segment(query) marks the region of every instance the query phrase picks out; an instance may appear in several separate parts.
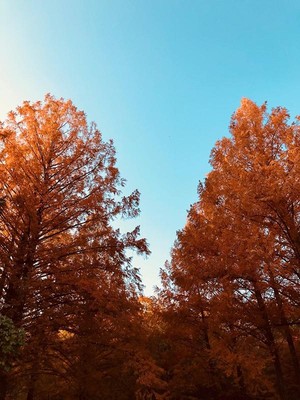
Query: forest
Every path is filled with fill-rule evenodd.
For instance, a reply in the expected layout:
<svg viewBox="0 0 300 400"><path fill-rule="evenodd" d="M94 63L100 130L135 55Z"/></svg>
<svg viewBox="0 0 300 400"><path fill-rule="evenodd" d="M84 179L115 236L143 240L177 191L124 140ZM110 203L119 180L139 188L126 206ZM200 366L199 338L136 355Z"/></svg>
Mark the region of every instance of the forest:
<svg viewBox="0 0 300 400"><path fill-rule="evenodd" d="M231 118L228 135L215 144L210 157L211 170L198 187L198 199L189 210L185 226L179 231L168 260L161 269L161 284L153 297L144 297L139 269L132 264L132 253L148 256L150 251L146 238L141 237L139 227L124 233L113 222L123 218L135 218L140 214L138 189L126 197L123 193L125 182L118 169L113 141L105 142L95 123L88 123L85 113L77 109L72 101L47 95L42 101L24 103L9 114L0 127L0 400L296 400L300 398L300 295L300 116L291 123L288 111L282 107L267 110L267 104L259 105L248 99L243 99Z"/></svg>

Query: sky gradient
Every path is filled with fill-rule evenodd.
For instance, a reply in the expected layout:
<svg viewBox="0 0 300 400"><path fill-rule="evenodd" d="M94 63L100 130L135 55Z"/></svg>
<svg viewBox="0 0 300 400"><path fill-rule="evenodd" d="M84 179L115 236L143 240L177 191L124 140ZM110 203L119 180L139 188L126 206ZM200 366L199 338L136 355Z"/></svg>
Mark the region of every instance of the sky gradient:
<svg viewBox="0 0 300 400"><path fill-rule="evenodd" d="M215 142L227 134L230 116L238 106L242 97L248 97L260 104L267 100L270 107L279 105L287 107L292 116L300 113L300 1L216 0L94 0L81 1L71 0L0 0L0 119L24 100L40 100L48 91L57 97L70 98L78 108L85 111L89 121L95 121L102 132L105 140L112 138L116 146L118 165L122 176L127 179L126 194L137 188L141 191L141 216L131 223L122 223L123 227L141 225L142 235L148 239L152 255L146 260L136 257L134 264L141 267L146 294L153 294L153 285L159 285L158 270L169 257L169 253L176 236L176 231L184 226L187 210L197 198L197 184L209 171L209 154Z"/></svg>

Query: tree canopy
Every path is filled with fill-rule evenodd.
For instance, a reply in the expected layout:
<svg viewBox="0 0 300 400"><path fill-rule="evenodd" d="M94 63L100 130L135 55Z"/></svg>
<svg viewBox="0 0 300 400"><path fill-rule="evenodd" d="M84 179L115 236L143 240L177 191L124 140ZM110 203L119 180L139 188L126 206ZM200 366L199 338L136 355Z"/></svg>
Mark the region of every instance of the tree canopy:
<svg viewBox="0 0 300 400"><path fill-rule="evenodd" d="M244 98L230 122L230 135L217 142L211 153L211 171L198 187L198 200L190 208L185 226L178 233L169 260L161 270L162 287L153 298L144 297L138 269L132 265L130 253L150 254L146 240L140 237L139 228L123 233L112 222L117 218L135 218L139 213L139 191L125 197L122 193L125 182L119 175L113 141L105 142L95 124L88 124L85 114L68 101L47 95L43 101L22 103L0 126L0 400L103 400L108 399L123 400L262 400L266 399L297 400L300 394L299 340L300 220L300 138L299 117L292 124L286 108L278 107L268 112L266 103L260 106Z"/></svg>

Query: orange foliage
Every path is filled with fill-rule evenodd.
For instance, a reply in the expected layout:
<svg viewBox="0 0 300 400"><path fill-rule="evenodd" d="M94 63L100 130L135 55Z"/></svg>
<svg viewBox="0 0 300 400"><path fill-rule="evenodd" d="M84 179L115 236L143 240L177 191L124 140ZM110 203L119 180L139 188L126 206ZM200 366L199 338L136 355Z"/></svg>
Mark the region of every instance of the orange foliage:
<svg viewBox="0 0 300 400"><path fill-rule="evenodd" d="M42 397L45 376L50 373L61 378L59 385L49 388L55 394L60 386L63 394L64 383L72 378L74 390L84 399L95 391L95 384L103 372L103 368L96 359L101 357L111 364L112 371L116 367L112 357L124 364L126 351L122 347L138 308L136 293L139 289L140 283L137 271L131 267L126 251L130 249L145 254L149 253L145 240L139 238L139 229L123 234L112 227L111 222L115 217L135 217L138 213L139 194L137 190L127 197L120 197L120 190L124 183L115 164L115 151L112 141L105 143L95 124L88 125L84 113L76 109L72 102L47 95L43 102L25 102L1 124L0 175L0 191L3 202L0 217L1 243L0 247L1 299L1 312L26 330L27 341L20 362L21 368L16 366L13 378L25 383L28 389L28 400L38 393ZM7 387L8 375L2 371L1 378L0 398L4 400ZM65 331L69 340L58 340ZM90 366L87 370L86 355L90 355ZM98 347L91 346L92 342L100 343Z"/></svg>
<svg viewBox="0 0 300 400"><path fill-rule="evenodd" d="M299 244L300 218L300 182L298 178L300 165L300 135L298 123L288 124L288 112L283 108L275 108L268 115L265 104L259 107L249 100L243 99L240 107L233 116L230 125L231 137L223 139L217 143L211 154L212 171L208 175L204 185L199 185L199 201L191 207L186 226L179 234L172 252L172 261L162 273L164 288L160 295L169 303L168 310L176 321L177 315L186 320L187 326L179 334L181 338L185 335L186 346L195 346L196 350L192 355L188 353L182 358L190 357L189 362L199 364L197 352L205 352L210 364L205 369L211 373L202 383L217 399L218 384L229 385L227 390L251 395L296 399L299 392L299 359L296 339L299 322L299 281L300 249ZM199 383L195 380L191 390L198 399ZM174 329L179 330L178 321Z"/></svg>

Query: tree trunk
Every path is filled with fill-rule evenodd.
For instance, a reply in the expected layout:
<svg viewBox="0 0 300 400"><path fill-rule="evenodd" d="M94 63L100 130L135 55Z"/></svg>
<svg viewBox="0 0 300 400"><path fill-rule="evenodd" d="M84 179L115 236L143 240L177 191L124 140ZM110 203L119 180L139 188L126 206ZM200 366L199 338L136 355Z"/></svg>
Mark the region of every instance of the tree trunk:
<svg viewBox="0 0 300 400"><path fill-rule="evenodd" d="M276 384L279 397L282 400L286 400L285 393L285 389L282 370L279 354L271 327L266 307L260 290L254 282L254 289L255 295L258 305L259 310L261 314L264 324L263 328L264 330L267 345L270 353L273 360L276 379Z"/></svg>
<svg viewBox="0 0 300 400"><path fill-rule="evenodd" d="M269 270L270 278L271 282L271 286L274 292L279 312L281 324L282 324L283 330L289 349L293 366L294 371L297 385L299 385L300 375L300 370L299 361L294 342L285 312L283 305L282 299L277 286L277 283L271 270Z"/></svg>
<svg viewBox="0 0 300 400"><path fill-rule="evenodd" d="M34 400L35 389L35 385L37 380L37 378L38 363L34 362L34 366L33 366L28 387L27 398L26 400Z"/></svg>
<svg viewBox="0 0 300 400"><path fill-rule="evenodd" d="M7 392L8 384L7 374L1 371L0 374L0 400L5 400Z"/></svg>

